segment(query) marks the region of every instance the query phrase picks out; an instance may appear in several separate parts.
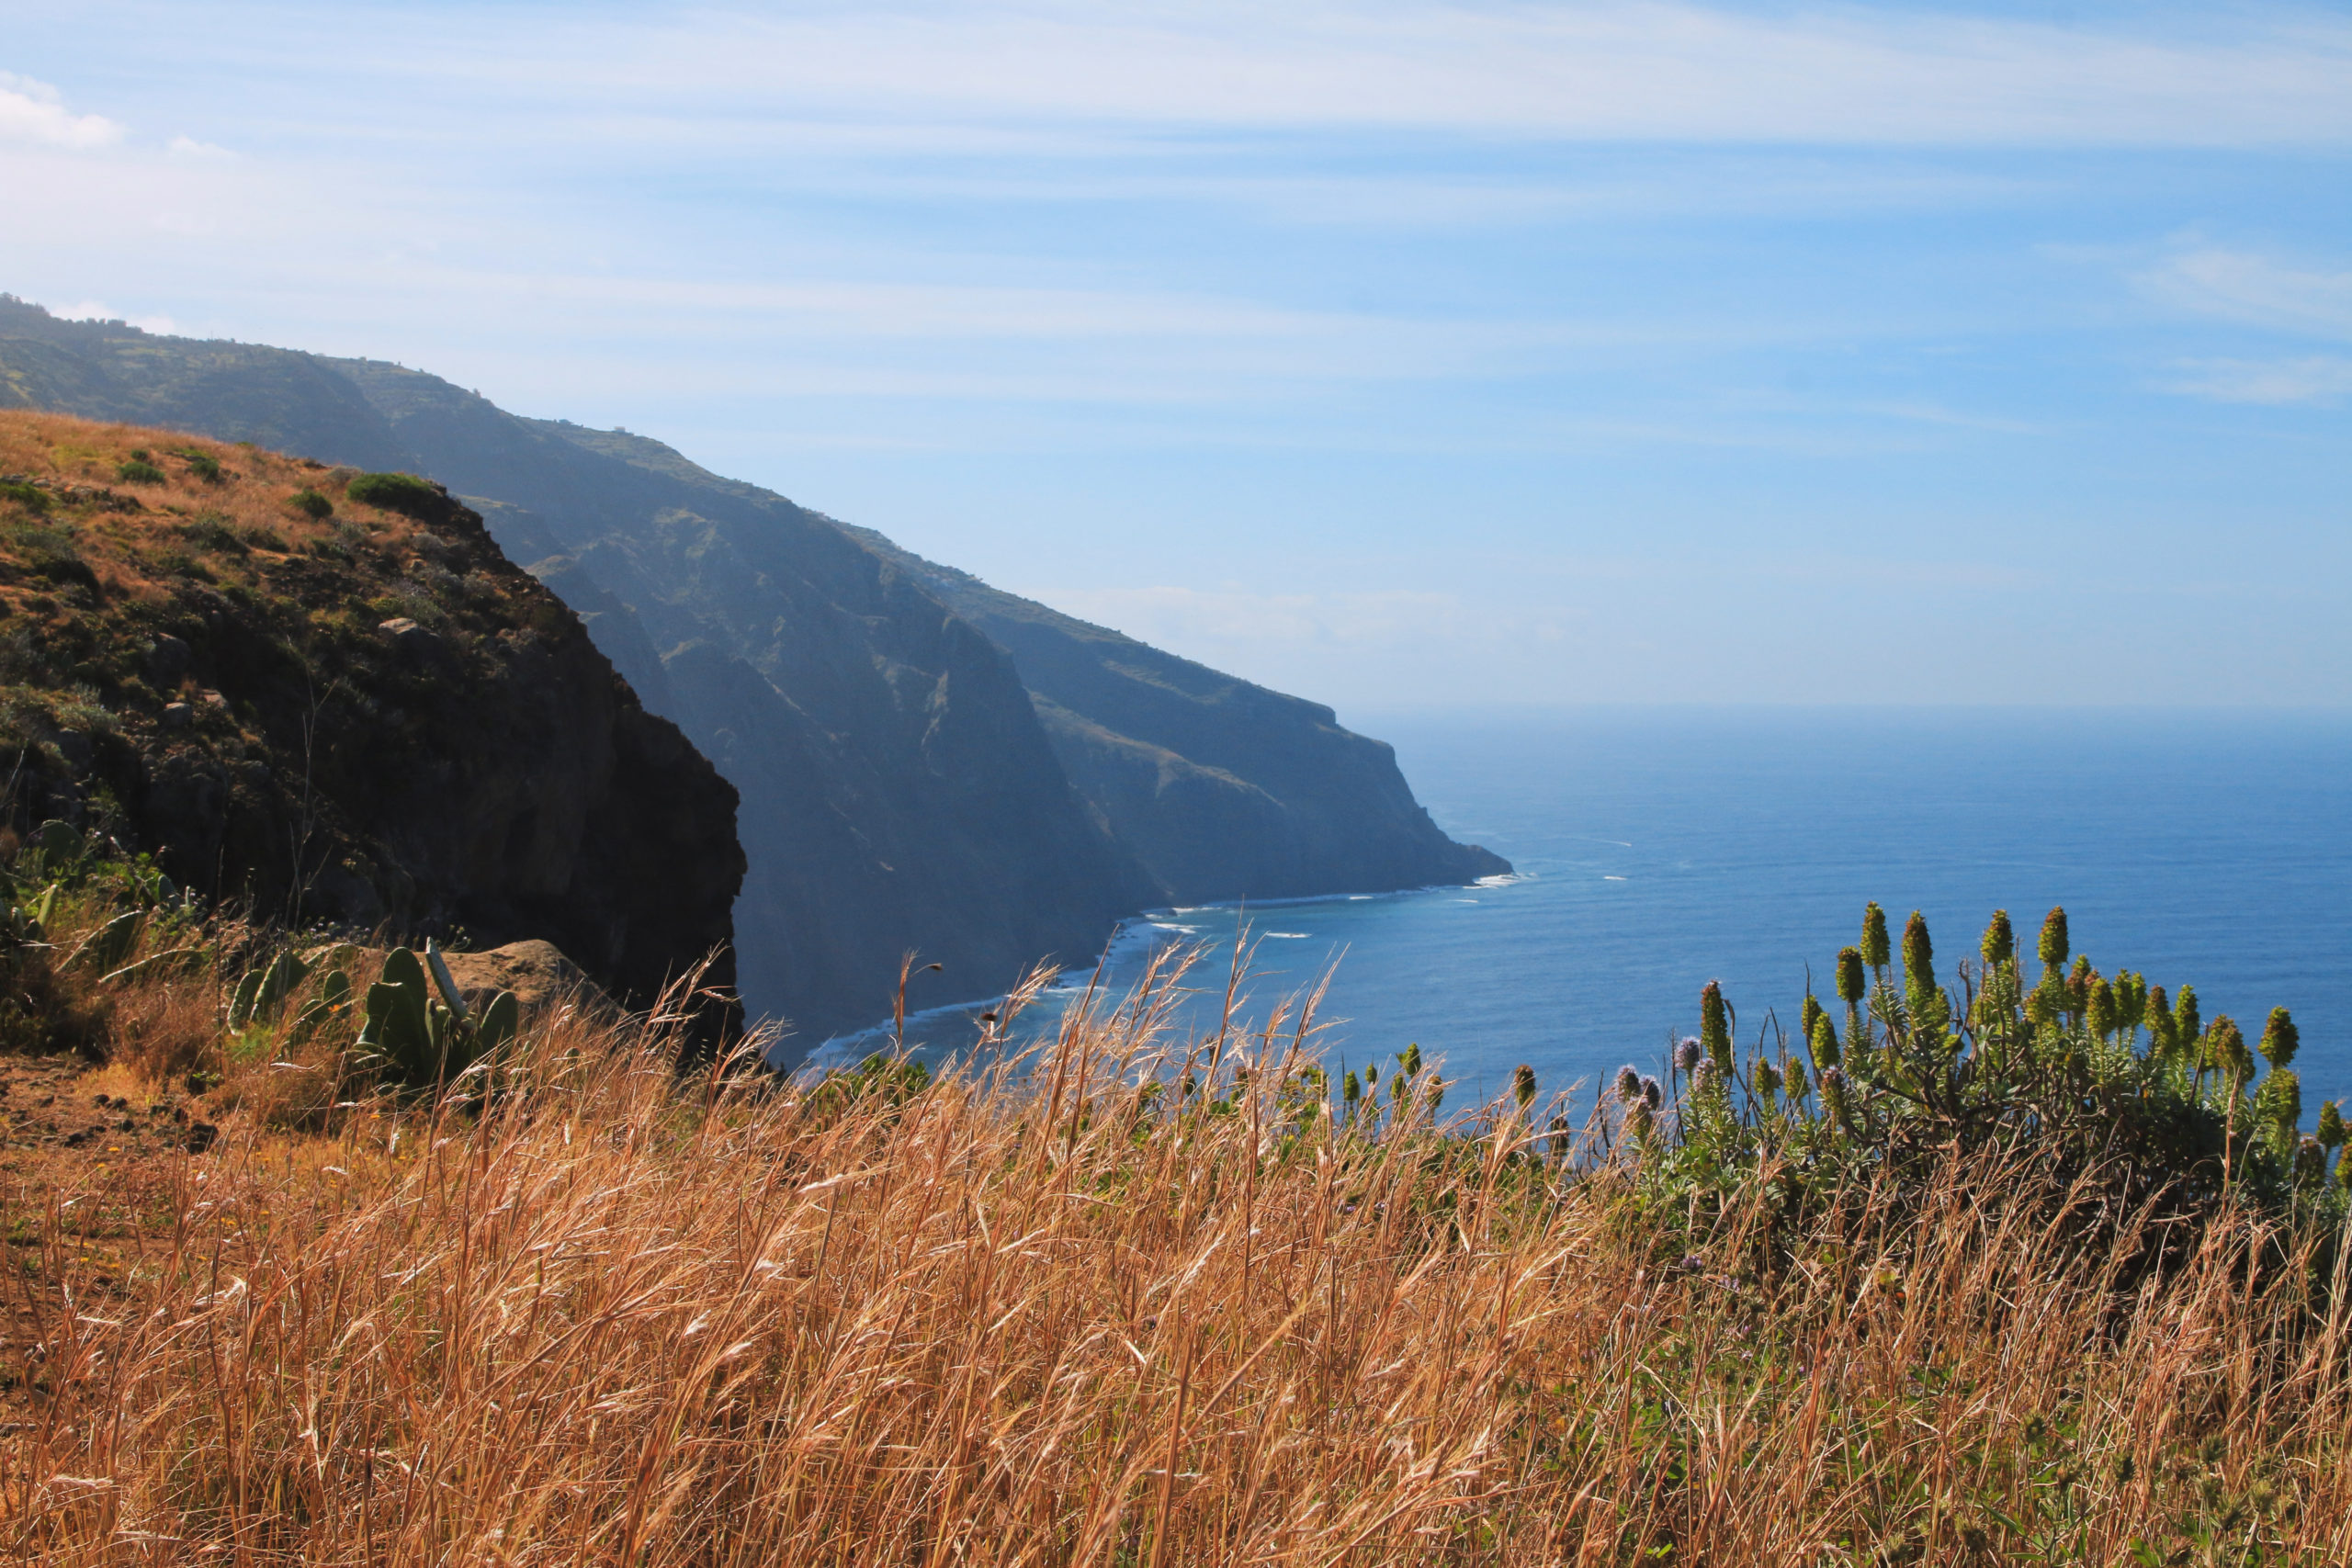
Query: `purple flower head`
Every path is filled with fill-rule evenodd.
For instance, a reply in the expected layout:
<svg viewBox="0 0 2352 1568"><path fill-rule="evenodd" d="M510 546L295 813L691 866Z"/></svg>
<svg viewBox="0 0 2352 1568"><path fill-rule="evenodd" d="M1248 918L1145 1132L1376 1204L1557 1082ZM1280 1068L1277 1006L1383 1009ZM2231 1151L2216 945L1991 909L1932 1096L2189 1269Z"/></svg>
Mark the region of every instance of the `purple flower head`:
<svg viewBox="0 0 2352 1568"><path fill-rule="evenodd" d="M1655 1076L1643 1075L1640 1084L1642 1098L1648 1108L1653 1111L1660 1110L1663 1100L1663 1089L1658 1079Z"/></svg>
<svg viewBox="0 0 2352 1568"><path fill-rule="evenodd" d="M1615 1091L1621 1101L1631 1102L1641 1096L1641 1076L1634 1066L1628 1065L1620 1069L1614 1081Z"/></svg>
<svg viewBox="0 0 2352 1568"><path fill-rule="evenodd" d="M1702 1054L1702 1042L1696 1037L1684 1037L1675 1047L1674 1061L1678 1069L1685 1075L1691 1073L1699 1063Z"/></svg>

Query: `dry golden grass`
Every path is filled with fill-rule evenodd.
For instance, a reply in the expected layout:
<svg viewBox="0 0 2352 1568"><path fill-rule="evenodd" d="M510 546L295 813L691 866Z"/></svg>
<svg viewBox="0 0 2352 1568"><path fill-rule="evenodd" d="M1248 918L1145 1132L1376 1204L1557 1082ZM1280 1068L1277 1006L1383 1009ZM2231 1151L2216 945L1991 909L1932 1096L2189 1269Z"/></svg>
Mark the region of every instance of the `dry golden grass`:
<svg viewBox="0 0 2352 1568"><path fill-rule="evenodd" d="M201 562L211 577L254 582L270 563L365 538L375 550L396 552L423 527L400 513L347 502L342 489L352 471L209 438L26 411L0 411L0 474L46 481L52 500L44 512L0 499L0 513L71 529L72 547L105 584L109 597L161 600ZM0 581L0 598L12 613L40 618L49 591L38 581ZM290 502L304 489L328 496L335 516L311 518ZM119 472L138 454L162 476L156 480L124 479ZM215 466L218 478L208 478L196 458Z"/></svg>
<svg viewBox="0 0 2352 1568"><path fill-rule="evenodd" d="M1773 1279L1740 1276L1746 1235L1667 1245L1630 1206L1622 1175L1529 1157L1521 1121L1498 1106L1443 1140L1414 1128L1374 1140L1286 1119L1276 1046L1227 1110L1181 1114L1138 1102L1137 1068L1167 1068L1149 998L1073 1022L1025 1076L952 1077L911 1097L840 1100L711 1075L679 1080L665 1032L560 1016L541 1025L486 1100L439 1108L347 1107L331 1136L287 1138L249 1119L137 1199L153 1216L137 1256L105 1292L77 1275L72 1215L104 1191L18 1198L14 1364L40 1395L0 1447L0 1542L44 1562L1054 1563L2338 1562L2352 1546L2344 1308L2321 1304L2253 1219L2223 1222L2174 1277L2124 1288L2111 1265L2131 1248L2071 1245L2012 1169L1952 1168L1899 1224L1885 1206L1796 1242Z"/></svg>

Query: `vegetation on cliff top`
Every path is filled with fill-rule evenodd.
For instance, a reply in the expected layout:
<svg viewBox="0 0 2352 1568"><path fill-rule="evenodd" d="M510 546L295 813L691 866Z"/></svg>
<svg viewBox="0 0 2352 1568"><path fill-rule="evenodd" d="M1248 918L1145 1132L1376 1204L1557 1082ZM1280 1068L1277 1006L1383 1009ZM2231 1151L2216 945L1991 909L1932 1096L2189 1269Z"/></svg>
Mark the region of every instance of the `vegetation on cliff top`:
<svg viewBox="0 0 2352 1568"><path fill-rule="evenodd" d="M817 1082L778 1082L738 1060L679 1077L673 1010L628 1021L559 1010L424 1100L370 1089L336 1030L298 1032L299 1005L232 1029L242 964L140 969L120 985L169 1004L220 1079L200 1104L221 1130L202 1152L6 1171L17 1311L0 1355L0 1524L13 1551L59 1562L522 1561L841 1562L2335 1562L2352 1543L2352 1304L2326 1174L2305 1170L2221 1021L2140 1043L2110 1001L2137 982L2048 962L2023 995L1996 924L1983 967L1929 993L1930 945L1916 930L1900 986L1873 919L1811 1030L1812 1064L1768 1030L1740 1056L1729 1002L1711 987L1669 1089L1634 1077L1572 1128L1532 1080L1437 1126L1438 1063L1414 1060L1336 1102L1315 1058L1312 1012L1282 1009L1261 1034L1169 1038L1189 960L1170 957L1134 995L1078 1008L1030 1057L933 1079L886 1060ZM77 951L157 889L138 863L100 860L28 960ZM113 1105L169 1093L155 1014L101 998ZM69 961L58 1006L90 1006L95 980Z"/></svg>
<svg viewBox="0 0 2352 1568"><path fill-rule="evenodd" d="M666 721L645 714L560 600L504 558L475 513L413 475L358 473L244 446L51 415L0 412L0 823L19 833L55 818L147 852L178 883L277 921L505 940L551 938L596 976L642 1001L728 940L742 862L734 833L734 793Z"/></svg>

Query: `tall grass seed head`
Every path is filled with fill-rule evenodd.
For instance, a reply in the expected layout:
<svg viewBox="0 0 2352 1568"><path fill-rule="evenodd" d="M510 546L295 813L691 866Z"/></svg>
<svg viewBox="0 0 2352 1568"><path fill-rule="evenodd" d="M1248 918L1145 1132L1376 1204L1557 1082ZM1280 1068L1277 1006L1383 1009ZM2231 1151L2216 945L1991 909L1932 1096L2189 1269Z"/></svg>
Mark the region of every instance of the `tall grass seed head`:
<svg viewBox="0 0 2352 1568"><path fill-rule="evenodd" d="M1871 969L1883 969L1891 961L1889 931L1884 911L1874 900L1866 905L1861 948L1863 955Z"/></svg>
<svg viewBox="0 0 2352 1568"><path fill-rule="evenodd" d="M1838 992L1841 1000L1850 1007L1859 1005L1867 994L1867 982L1863 952L1859 947L1848 946L1840 950L1838 956L1837 976Z"/></svg>
<svg viewBox="0 0 2352 1568"><path fill-rule="evenodd" d="M2287 1008L2273 1008L2268 1017L2259 1047L2262 1055L2275 1069L2284 1069L2292 1062L2299 1048L2299 1032Z"/></svg>
<svg viewBox="0 0 2352 1568"><path fill-rule="evenodd" d="M2045 967L2057 968L2064 965L2071 953L2066 912L2061 908L2052 908L2045 919L2038 941L2038 955Z"/></svg>
<svg viewBox="0 0 2352 1568"><path fill-rule="evenodd" d="M1983 936L1980 946L1981 954L1988 964L1998 964L2014 958L2015 942L2011 921L2006 910L1996 908Z"/></svg>

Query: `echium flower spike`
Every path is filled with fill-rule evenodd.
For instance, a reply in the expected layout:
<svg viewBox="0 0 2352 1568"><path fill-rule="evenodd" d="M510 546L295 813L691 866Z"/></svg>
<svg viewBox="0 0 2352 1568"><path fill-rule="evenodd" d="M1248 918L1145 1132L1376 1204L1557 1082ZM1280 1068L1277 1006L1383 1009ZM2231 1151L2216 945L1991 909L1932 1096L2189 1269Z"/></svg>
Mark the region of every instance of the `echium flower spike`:
<svg viewBox="0 0 2352 1568"><path fill-rule="evenodd" d="M1663 1087L1656 1076L1643 1075L1640 1085L1642 1102L1654 1113L1662 1108L1664 1096Z"/></svg>
<svg viewBox="0 0 2352 1568"><path fill-rule="evenodd" d="M2299 1032L2287 1008L2275 1008L2269 1015L2259 1046L2262 1055L2274 1069L2284 1069L2291 1063L2299 1047Z"/></svg>
<svg viewBox="0 0 2352 1568"><path fill-rule="evenodd" d="M1408 1043L1408 1049L1398 1057L1407 1077L1417 1077L1420 1072L1422 1065L1421 1052L1418 1043Z"/></svg>
<svg viewBox="0 0 2352 1568"><path fill-rule="evenodd" d="M1816 997L1808 989L1804 998L1801 1018L1800 1035L1809 1041L1816 1021L1826 1015L1826 1011Z"/></svg>
<svg viewBox="0 0 2352 1568"><path fill-rule="evenodd" d="M2006 910L1996 909L1983 936L1980 950L1983 957L1988 965L1996 965L2013 959L2015 947L2014 934L2010 919Z"/></svg>
<svg viewBox="0 0 2352 1568"><path fill-rule="evenodd" d="M2085 1011L2089 1029L2095 1038L2104 1040L2114 1033L2118 1027L2118 1011L2117 999L2112 986L2104 978L2095 977L2090 984Z"/></svg>
<svg viewBox="0 0 2352 1568"><path fill-rule="evenodd" d="M1838 991L1840 998L1849 1008L1858 1006L1868 993L1863 953L1859 947L1849 946L1840 950L1838 958Z"/></svg>
<svg viewBox="0 0 2352 1568"><path fill-rule="evenodd" d="M1516 1102L1522 1111L1532 1104L1538 1091L1536 1076L1531 1066L1522 1063L1515 1069L1513 1077L1513 1092Z"/></svg>
<svg viewBox="0 0 2352 1568"><path fill-rule="evenodd" d="M1674 1050L1673 1058L1676 1069L1686 1077L1694 1071L1703 1055L1702 1042L1695 1036L1685 1036L1678 1043Z"/></svg>
<svg viewBox="0 0 2352 1568"><path fill-rule="evenodd" d="M2338 1101L2331 1100L2323 1102L2317 1118L2316 1135L2321 1145L2332 1150L2346 1143L2347 1128Z"/></svg>
<svg viewBox="0 0 2352 1568"><path fill-rule="evenodd" d="M1808 1043L1816 1069L1825 1070L1838 1066L1840 1062L1840 1052L1837 1033L1829 1018L1825 1014L1815 1020Z"/></svg>
<svg viewBox="0 0 2352 1568"><path fill-rule="evenodd" d="M1728 1005L1723 997L1720 982L1710 980L1702 991L1702 1043L1707 1056L1721 1069L1728 1071L1732 1058L1732 1043Z"/></svg>
<svg viewBox="0 0 2352 1568"><path fill-rule="evenodd" d="M1631 1065L1626 1065L1620 1069L1615 1078L1614 1087L1618 1099L1622 1101L1629 1103L1641 1097L1641 1076L1636 1068Z"/></svg>
<svg viewBox="0 0 2352 1568"><path fill-rule="evenodd" d="M1349 1069L1342 1081L1342 1102L1352 1111L1362 1099L1362 1089L1357 1072L1353 1069Z"/></svg>
<svg viewBox="0 0 2352 1568"><path fill-rule="evenodd" d="M1907 920L1903 943L1903 958L1906 979L1914 986L1932 980L1933 962L1932 944L1928 926L1921 912L1914 909Z"/></svg>
<svg viewBox="0 0 2352 1568"><path fill-rule="evenodd" d="M2064 908L2052 908L2045 919L2039 938L2038 955L2047 970L2063 968L2070 953L2067 919Z"/></svg>
<svg viewBox="0 0 2352 1568"><path fill-rule="evenodd" d="M2227 1014L2217 1016L2204 1034L2205 1061L2226 1076L2234 1089L2241 1089L2252 1077L2254 1069L2253 1057L2237 1025Z"/></svg>
<svg viewBox="0 0 2352 1568"><path fill-rule="evenodd" d="M1889 931L1884 911L1874 900L1866 905L1861 951L1868 964L1872 970L1883 970L1889 964L1891 958Z"/></svg>
<svg viewBox="0 0 2352 1568"><path fill-rule="evenodd" d="M2161 1060L2169 1059L2177 1052L2179 1042L2166 994L2161 986L2151 986L2143 1000L2143 1018L2150 1031L2152 1056Z"/></svg>
<svg viewBox="0 0 2352 1568"><path fill-rule="evenodd" d="M1807 1096L1810 1090L1806 1071L1801 1060L1792 1058L1787 1065L1787 1087L1792 1101L1801 1101Z"/></svg>
<svg viewBox="0 0 2352 1568"><path fill-rule="evenodd" d="M2183 985L2173 1008L2175 1037L2184 1049L2199 1042L2204 1032L2199 1001L2192 986Z"/></svg>

